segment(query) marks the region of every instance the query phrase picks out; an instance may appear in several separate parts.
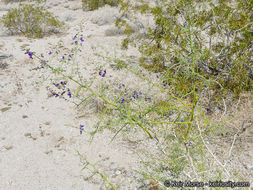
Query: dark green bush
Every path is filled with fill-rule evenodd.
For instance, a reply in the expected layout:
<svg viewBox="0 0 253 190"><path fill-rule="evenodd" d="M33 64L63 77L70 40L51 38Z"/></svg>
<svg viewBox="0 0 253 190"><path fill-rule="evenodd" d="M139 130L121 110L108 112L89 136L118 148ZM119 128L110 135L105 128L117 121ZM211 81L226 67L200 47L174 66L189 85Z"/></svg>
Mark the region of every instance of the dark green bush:
<svg viewBox="0 0 253 190"><path fill-rule="evenodd" d="M240 93L247 91L252 91L253 81L253 1L236 0L232 1L224 0L220 0L215 3L209 0L165 0L151 6L145 3L137 6L128 2L122 3L121 10L127 12L134 10L132 14L137 11L154 16L155 25L147 31L146 38L138 40L140 50L142 54L140 61L141 66L153 72L159 73L163 81L166 82L175 93L182 96L188 93L192 92L193 88L200 94L207 90L213 94L214 99L219 99L229 94L238 97ZM137 44L137 39L130 33L121 45L125 48L130 44ZM123 20L118 20L116 25L121 26L128 24ZM193 82L195 80L196 86L194 87Z"/></svg>
<svg viewBox="0 0 253 190"><path fill-rule="evenodd" d="M114 6L118 6L118 5L120 2L120 0L82 0L82 6L83 10L95 10L101 7L102 7L107 4L107 5Z"/></svg>
<svg viewBox="0 0 253 190"><path fill-rule="evenodd" d="M49 32L57 32L57 29L61 27L64 24L61 22L56 18L42 6L37 4L36 5L28 4L20 4L18 8L14 8L9 10L8 13L1 18L1 21L4 25L11 33L12 34L16 34L21 33L28 37L36 38L37 37L41 37L45 34Z"/></svg>

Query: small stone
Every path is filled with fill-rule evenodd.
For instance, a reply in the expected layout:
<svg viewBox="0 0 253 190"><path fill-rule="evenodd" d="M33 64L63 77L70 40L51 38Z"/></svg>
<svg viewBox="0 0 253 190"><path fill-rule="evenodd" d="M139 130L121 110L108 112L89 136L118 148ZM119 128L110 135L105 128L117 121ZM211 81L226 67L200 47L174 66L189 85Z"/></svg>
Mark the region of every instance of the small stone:
<svg viewBox="0 0 253 190"><path fill-rule="evenodd" d="M43 124L47 125L50 125L51 123L52 122L48 121Z"/></svg>
<svg viewBox="0 0 253 190"><path fill-rule="evenodd" d="M120 175L121 173L120 169L119 171L118 169L115 173L116 175Z"/></svg>
<svg viewBox="0 0 253 190"><path fill-rule="evenodd" d="M5 146L3 147L7 150L10 150L14 147L12 146Z"/></svg>

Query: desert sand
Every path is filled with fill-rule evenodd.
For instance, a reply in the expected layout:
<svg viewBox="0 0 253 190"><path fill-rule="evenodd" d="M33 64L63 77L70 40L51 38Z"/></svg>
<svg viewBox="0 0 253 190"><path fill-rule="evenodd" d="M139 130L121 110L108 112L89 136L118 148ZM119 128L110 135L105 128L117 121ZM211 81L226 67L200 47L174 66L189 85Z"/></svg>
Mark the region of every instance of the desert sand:
<svg viewBox="0 0 253 190"><path fill-rule="evenodd" d="M117 189L139 189L148 183L133 171L138 169L140 162L136 153L136 145L117 138L110 144L113 133L106 131L97 134L91 143L90 137L87 133L80 134L79 127L82 123L89 132L99 119L97 115L88 112L95 109L95 105L82 113L75 109L74 105L70 102L50 96L51 82L46 79L50 72L43 70L37 71L32 69L38 66L36 61L32 60L22 51L22 47L29 47L32 51L47 54L61 39L68 48L73 42L72 38L81 26L85 41L82 48L82 64L86 65L82 71L88 75L92 72L98 72L92 63L99 62L113 76L121 75L128 81L133 81L122 73L118 74L108 68L110 63L94 55L95 51L108 52L110 56L121 55L120 44L122 38L121 31L117 31L114 27L115 18L119 16L118 9L107 6L95 11L82 11L81 0L48 0L46 6L52 12L67 24L63 32L46 36L40 39L29 39L21 35L10 35L4 27L0 26L0 123L0 190L91 190L106 189L107 186L99 176L89 179L91 173L83 168L83 164L77 151L86 156L91 163L97 163L98 170L107 174L114 185L120 185ZM252 159L253 155L252 142L252 131L248 131L247 142L243 146L244 151L238 159L242 159L245 166L244 171L252 178L253 165ZM6 14L9 9L17 6L17 3L7 5L0 1L0 16ZM135 49L130 49L122 54L126 56L138 56ZM141 32L142 26L136 24L136 30ZM150 142L150 146L155 142Z"/></svg>

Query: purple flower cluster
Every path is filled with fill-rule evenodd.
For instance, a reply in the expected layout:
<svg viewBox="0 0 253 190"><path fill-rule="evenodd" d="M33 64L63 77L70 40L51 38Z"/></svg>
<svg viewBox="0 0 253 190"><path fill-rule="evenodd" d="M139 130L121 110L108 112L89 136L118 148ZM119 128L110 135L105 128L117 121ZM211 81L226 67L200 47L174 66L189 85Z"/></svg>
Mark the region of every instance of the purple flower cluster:
<svg viewBox="0 0 253 190"><path fill-rule="evenodd" d="M105 69L102 75L102 71L99 71L99 75L102 77L105 77L106 73L106 71Z"/></svg>
<svg viewBox="0 0 253 190"><path fill-rule="evenodd" d="M41 66L43 69L45 65L48 61L45 59L43 58L45 58L43 54L42 53L40 57L44 60L39 59L41 60ZM30 59L33 59L34 53L29 51L30 50L28 50L24 53L28 55Z"/></svg>
<svg viewBox="0 0 253 190"><path fill-rule="evenodd" d="M81 136L82 132L84 129L83 130L84 125L80 125L80 134Z"/></svg>
<svg viewBox="0 0 253 190"><path fill-rule="evenodd" d="M67 92L68 97L71 98L72 96L72 95L69 88L68 87L66 91L66 86L67 82L66 81L62 81L59 83L53 83L56 88L57 86L57 88L62 90L62 91L58 93L54 92L51 94L56 97L62 96Z"/></svg>
<svg viewBox="0 0 253 190"><path fill-rule="evenodd" d="M77 40L78 35L76 33L75 36L73 37L73 41L74 41L75 45L78 45L78 40ZM82 33L80 38L81 43L84 42L83 35ZM82 44L81 45L82 45Z"/></svg>
<svg viewBox="0 0 253 190"><path fill-rule="evenodd" d="M123 104L126 102L129 103L131 101L138 100L136 99L142 98L142 92L140 91L138 92L136 91L135 90L131 96L126 96L126 98L120 98L120 103ZM144 98L145 101L151 101L151 100L150 96L149 98ZM123 86L124 87L126 86L123 84L119 86L120 90ZM125 91L126 93L126 90Z"/></svg>

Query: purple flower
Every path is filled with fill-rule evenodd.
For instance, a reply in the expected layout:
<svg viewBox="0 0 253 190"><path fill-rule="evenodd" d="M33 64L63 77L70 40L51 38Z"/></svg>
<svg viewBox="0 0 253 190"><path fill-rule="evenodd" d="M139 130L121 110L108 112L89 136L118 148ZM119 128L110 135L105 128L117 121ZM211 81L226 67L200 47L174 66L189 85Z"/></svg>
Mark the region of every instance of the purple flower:
<svg viewBox="0 0 253 190"><path fill-rule="evenodd" d="M75 42L76 46L78 42L76 40Z"/></svg>
<svg viewBox="0 0 253 190"><path fill-rule="evenodd" d="M28 54L31 60L32 59L33 59L32 55L33 57L33 53L32 52L28 52L28 51L24 54Z"/></svg>
<svg viewBox="0 0 253 190"><path fill-rule="evenodd" d="M41 67L44 67L46 63L46 61L44 59L41 65Z"/></svg>
<svg viewBox="0 0 253 190"><path fill-rule="evenodd" d="M121 104L123 104L125 100L126 99L122 99Z"/></svg>
<svg viewBox="0 0 253 190"><path fill-rule="evenodd" d="M84 129L83 130L84 125L80 125L80 134L82 134L82 132Z"/></svg>
<svg viewBox="0 0 253 190"><path fill-rule="evenodd" d="M62 60L63 59L66 57L62 56Z"/></svg>
<svg viewBox="0 0 253 190"><path fill-rule="evenodd" d="M125 87L125 84L122 84L123 87Z"/></svg>
<svg viewBox="0 0 253 190"><path fill-rule="evenodd" d="M76 40L77 34L73 37L73 40Z"/></svg>
<svg viewBox="0 0 253 190"><path fill-rule="evenodd" d="M51 55L52 53L50 50L48 54Z"/></svg>
<svg viewBox="0 0 253 190"><path fill-rule="evenodd" d="M61 85L65 87L65 86L67 83L68 82L61 81L61 83L60 81Z"/></svg>
<svg viewBox="0 0 253 190"><path fill-rule="evenodd" d="M70 99L72 96L69 88L68 90L68 94L67 94L69 97Z"/></svg>
<svg viewBox="0 0 253 190"><path fill-rule="evenodd" d="M105 77L106 71L105 69L104 72L102 76L103 77Z"/></svg>
<svg viewBox="0 0 253 190"><path fill-rule="evenodd" d="M57 88L59 85L59 83L55 84L54 84Z"/></svg>
<svg viewBox="0 0 253 190"><path fill-rule="evenodd" d="M184 122L184 120L181 120L181 122ZM177 125L182 125L180 123Z"/></svg>
<svg viewBox="0 0 253 190"><path fill-rule="evenodd" d="M82 36L80 39L83 43L84 41L83 37Z"/></svg>
<svg viewBox="0 0 253 190"><path fill-rule="evenodd" d="M149 98L145 98L145 101L150 101L151 100L150 96Z"/></svg>
<svg viewBox="0 0 253 190"><path fill-rule="evenodd" d="M64 91L61 93L61 95L65 95L63 94L67 91Z"/></svg>
<svg viewBox="0 0 253 190"><path fill-rule="evenodd" d="M44 58L44 56L45 55L41 54L41 57Z"/></svg>
<svg viewBox="0 0 253 190"><path fill-rule="evenodd" d="M139 119L141 119L141 115L139 115Z"/></svg>

